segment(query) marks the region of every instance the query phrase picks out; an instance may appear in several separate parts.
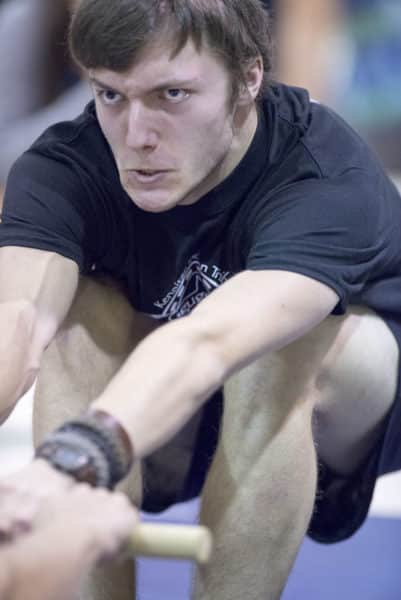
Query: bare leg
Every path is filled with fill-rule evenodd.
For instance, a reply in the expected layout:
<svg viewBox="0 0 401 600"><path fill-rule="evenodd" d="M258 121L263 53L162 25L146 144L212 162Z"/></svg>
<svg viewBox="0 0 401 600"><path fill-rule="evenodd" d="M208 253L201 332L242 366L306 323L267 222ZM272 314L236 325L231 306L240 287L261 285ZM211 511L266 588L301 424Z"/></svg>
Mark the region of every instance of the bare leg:
<svg viewBox="0 0 401 600"><path fill-rule="evenodd" d="M314 502L316 482L316 458L311 424L314 408L320 413L320 420L331 434L324 444L324 436L317 433L324 459L332 466L346 471L351 456L355 457L351 468L356 468L367 454L377 436L378 429L394 398L398 357L398 350L393 336L378 317L357 310L353 316L329 318L310 334L282 351L261 359L233 377L225 386L225 406L221 438L203 493L201 519L214 530L216 546L212 563L198 573L195 596L199 600L277 600L280 596L308 525Z"/></svg>
<svg viewBox="0 0 401 600"><path fill-rule="evenodd" d="M36 389L34 408L34 439L36 444L49 432L62 422L83 411L89 404L104 388L134 347L153 327L152 322L141 315L136 314L121 292L111 284L89 279L81 279L76 299L64 324L57 336L45 353ZM93 575L85 585L85 589L80 597L85 600L133 600L135 585L135 574L133 561L126 562L96 569ZM120 486L129 496L134 503L139 506L141 502L142 487L140 471L138 466Z"/></svg>

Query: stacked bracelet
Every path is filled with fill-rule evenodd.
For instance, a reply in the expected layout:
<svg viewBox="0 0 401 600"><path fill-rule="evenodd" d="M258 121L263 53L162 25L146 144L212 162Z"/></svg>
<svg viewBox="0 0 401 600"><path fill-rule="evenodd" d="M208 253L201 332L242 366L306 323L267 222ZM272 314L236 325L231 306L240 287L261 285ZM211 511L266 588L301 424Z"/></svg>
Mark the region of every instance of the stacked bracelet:
<svg viewBox="0 0 401 600"><path fill-rule="evenodd" d="M128 474L133 462L134 455L131 443L127 434L120 424L110 415L102 411L94 410L76 419L66 422L58 429L46 437L35 453L37 458L43 458L51 463L55 468L72 476L79 481L85 481L94 486L107 487L111 489Z"/></svg>
<svg viewBox="0 0 401 600"><path fill-rule="evenodd" d="M107 459L97 446L83 436L72 431L68 432L57 430L46 437L43 442L36 451L35 456L46 460L55 468L73 477L78 481L86 482L96 487L111 487L110 469Z"/></svg>

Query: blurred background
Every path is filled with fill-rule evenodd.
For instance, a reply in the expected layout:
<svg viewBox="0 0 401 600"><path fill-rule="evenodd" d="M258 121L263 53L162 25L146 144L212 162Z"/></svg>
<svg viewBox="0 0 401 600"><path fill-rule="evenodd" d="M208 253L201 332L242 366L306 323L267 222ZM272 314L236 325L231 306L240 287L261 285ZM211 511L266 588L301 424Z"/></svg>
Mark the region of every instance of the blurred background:
<svg viewBox="0 0 401 600"><path fill-rule="evenodd" d="M401 183L401 0L262 0L271 13L275 35L276 79L308 89L313 98L330 106L345 118L376 151L387 170L397 183ZM65 43L70 9L74 0L0 0L0 79L2 86L0 97L0 200L10 167L19 155L51 124L78 115L90 98L89 87L68 56ZM329 600L342 594L344 599L395 600L401 596L401 474L384 477L378 484L368 523L353 540L327 550L307 542L302 549L293 575L285 594L285 599ZM30 430L32 391L26 395L0 433L0 475L13 471L30 460L32 453ZM183 600L188 597L190 570L188 566L143 561L141 569L140 598L147 600ZM196 520L197 506L195 502L177 508L159 518L180 521ZM160 584L155 589L154 569L158 569Z"/></svg>
<svg viewBox="0 0 401 600"><path fill-rule="evenodd" d="M276 32L276 47L277 79L307 88L313 98L332 107L350 123L375 149L388 170L398 177L401 169L401 0L309 0L305 1L289 0L264 0L265 4L271 6Z"/></svg>

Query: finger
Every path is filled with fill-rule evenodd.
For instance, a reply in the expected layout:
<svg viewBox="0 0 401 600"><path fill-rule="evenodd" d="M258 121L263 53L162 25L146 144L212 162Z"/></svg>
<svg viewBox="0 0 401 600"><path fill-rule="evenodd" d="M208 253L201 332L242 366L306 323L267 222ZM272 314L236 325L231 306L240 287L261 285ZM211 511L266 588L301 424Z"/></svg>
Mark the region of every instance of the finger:
<svg viewBox="0 0 401 600"><path fill-rule="evenodd" d="M5 543L13 541L19 537L28 533L32 530L32 521L22 518L13 516L6 520L0 521L0 543Z"/></svg>
<svg viewBox="0 0 401 600"><path fill-rule="evenodd" d="M24 535L30 531L31 531L32 527L31 521L27 520L23 518L16 517L15 515L11 515L0 519L0 543L7 543L14 540L22 535Z"/></svg>
<svg viewBox="0 0 401 600"><path fill-rule="evenodd" d="M0 510L0 528L1 540L6 541L14 538L31 530L32 526L38 507L38 500L31 497L27 497L25 494L15 494L13 498L9 498L8 503L4 503Z"/></svg>
<svg viewBox="0 0 401 600"><path fill-rule="evenodd" d="M12 527L11 523L0 520L0 544L4 544L9 542L13 540Z"/></svg>

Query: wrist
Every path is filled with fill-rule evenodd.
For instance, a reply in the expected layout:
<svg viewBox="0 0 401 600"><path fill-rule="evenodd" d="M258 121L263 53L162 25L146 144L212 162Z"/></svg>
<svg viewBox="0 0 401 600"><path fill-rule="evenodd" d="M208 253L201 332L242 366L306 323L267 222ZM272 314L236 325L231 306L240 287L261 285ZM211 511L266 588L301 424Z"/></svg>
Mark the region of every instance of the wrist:
<svg viewBox="0 0 401 600"><path fill-rule="evenodd" d="M97 410L91 410L80 417L64 423L60 428L46 437L36 452L36 458L48 461L53 468L73 477L76 481L89 483L93 486L107 487L111 489L129 473L134 460L134 452L128 435L121 425L114 417L103 411Z"/></svg>
<svg viewBox="0 0 401 600"><path fill-rule="evenodd" d="M67 479L72 482L72 478L67 475L67 474L60 471L54 468L50 462L44 458L35 455L32 462L33 467L39 474L45 476L48 480L49 476L55 480L58 479Z"/></svg>
<svg viewBox="0 0 401 600"><path fill-rule="evenodd" d="M96 420L96 422L106 430L113 436L114 442L119 444L120 450L124 455L124 462L128 470L132 467L134 460L134 450L132 442L128 433L121 423L112 415L104 410L93 407L91 407L88 412L89 416Z"/></svg>

